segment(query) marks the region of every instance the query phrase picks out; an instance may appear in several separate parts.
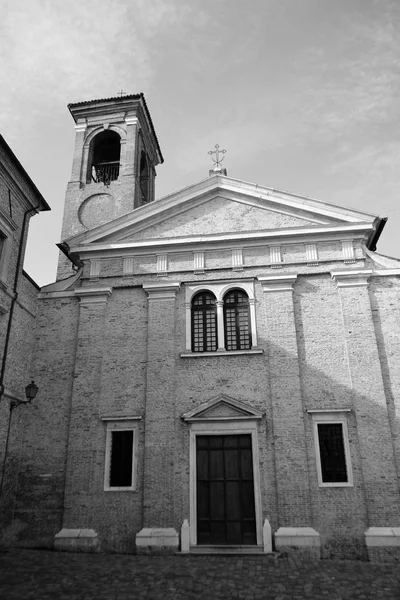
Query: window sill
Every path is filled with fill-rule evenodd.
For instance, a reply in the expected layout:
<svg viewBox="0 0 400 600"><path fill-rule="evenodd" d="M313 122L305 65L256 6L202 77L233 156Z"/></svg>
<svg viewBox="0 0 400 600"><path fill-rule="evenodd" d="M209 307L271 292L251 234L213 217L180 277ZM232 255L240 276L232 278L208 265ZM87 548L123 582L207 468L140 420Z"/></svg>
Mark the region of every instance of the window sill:
<svg viewBox="0 0 400 600"><path fill-rule="evenodd" d="M265 350L259 349L252 349L250 350L224 351L206 352L184 352L180 354L180 358L194 358L211 357L230 356L258 354L263 354Z"/></svg>
<svg viewBox="0 0 400 600"><path fill-rule="evenodd" d="M105 487L103 491L106 492L137 492L136 488L132 487Z"/></svg>
<svg viewBox="0 0 400 600"><path fill-rule="evenodd" d="M331 482L333 483L319 483L319 488L337 488L350 487L354 487L353 483L349 482L345 482L337 483Z"/></svg>

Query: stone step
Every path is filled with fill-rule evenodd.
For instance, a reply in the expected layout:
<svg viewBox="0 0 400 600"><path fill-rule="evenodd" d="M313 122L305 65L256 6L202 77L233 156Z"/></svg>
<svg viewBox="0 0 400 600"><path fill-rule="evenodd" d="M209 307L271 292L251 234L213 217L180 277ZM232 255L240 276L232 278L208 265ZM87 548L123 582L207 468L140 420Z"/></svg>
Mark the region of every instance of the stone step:
<svg viewBox="0 0 400 600"><path fill-rule="evenodd" d="M212 555L216 554L221 555L250 555L248 554L257 555L265 555L262 545L203 545L199 546L190 546L190 554L205 555Z"/></svg>

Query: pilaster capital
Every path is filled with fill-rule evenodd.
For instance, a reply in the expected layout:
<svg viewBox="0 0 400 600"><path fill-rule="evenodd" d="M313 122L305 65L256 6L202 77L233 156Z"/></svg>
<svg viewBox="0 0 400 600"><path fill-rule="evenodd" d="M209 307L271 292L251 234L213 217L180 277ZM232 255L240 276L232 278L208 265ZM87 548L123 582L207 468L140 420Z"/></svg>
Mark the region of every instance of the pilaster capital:
<svg viewBox="0 0 400 600"><path fill-rule="evenodd" d="M293 286L297 278L297 273L283 273L278 275L260 276L256 279L262 284L263 288L263 292L278 292L293 291Z"/></svg>
<svg viewBox="0 0 400 600"><path fill-rule="evenodd" d="M157 283L144 283L143 286L144 291L147 293L149 301L168 300L175 299L176 294L180 287L180 282L163 282Z"/></svg>
<svg viewBox="0 0 400 600"><path fill-rule="evenodd" d="M75 129L76 133L83 133L86 131L87 127L86 123L84 122L80 122L82 123L78 123L75 125Z"/></svg>
<svg viewBox="0 0 400 600"><path fill-rule="evenodd" d="M127 116L125 119L126 126L127 125L139 125L139 121L137 117L131 116Z"/></svg>
<svg viewBox="0 0 400 600"><path fill-rule="evenodd" d="M345 269L339 270L331 271L331 276L336 282L338 288L357 287L367 287L369 278L372 274L372 269Z"/></svg>
<svg viewBox="0 0 400 600"><path fill-rule="evenodd" d="M75 291L75 295L79 297L81 305L106 304L112 292L112 287L89 287L87 288L80 288Z"/></svg>

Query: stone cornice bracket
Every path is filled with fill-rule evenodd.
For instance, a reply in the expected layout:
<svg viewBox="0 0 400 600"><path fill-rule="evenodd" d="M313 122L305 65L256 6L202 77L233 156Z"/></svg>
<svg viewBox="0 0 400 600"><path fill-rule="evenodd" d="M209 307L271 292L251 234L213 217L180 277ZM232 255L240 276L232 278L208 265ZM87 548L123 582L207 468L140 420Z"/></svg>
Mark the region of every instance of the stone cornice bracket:
<svg viewBox="0 0 400 600"><path fill-rule="evenodd" d="M297 278L297 273L288 273L284 274L265 276L260 276L256 279L262 284L264 293L269 292L281 292L288 291L292 292L294 284Z"/></svg>
<svg viewBox="0 0 400 600"><path fill-rule="evenodd" d="M372 274L372 269L348 269L344 270L331 271L331 276L336 282L338 288L353 287L367 287L369 278Z"/></svg>
<svg viewBox="0 0 400 600"><path fill-rule="evenodd" d="M112 287L92 287L90 288L80 288L75 291L75 295L80 298L80 304L90 305L97 304L106 304L112 292Z"/></svg>
<svg viewBox="0 0 400 600"><path fill-rule="evenodd" d="M177 291L180 289L180 282L166 282L160 283L147 283L143 284L143 288L147 295L149 301L168 300L175 299Z"/></svg>

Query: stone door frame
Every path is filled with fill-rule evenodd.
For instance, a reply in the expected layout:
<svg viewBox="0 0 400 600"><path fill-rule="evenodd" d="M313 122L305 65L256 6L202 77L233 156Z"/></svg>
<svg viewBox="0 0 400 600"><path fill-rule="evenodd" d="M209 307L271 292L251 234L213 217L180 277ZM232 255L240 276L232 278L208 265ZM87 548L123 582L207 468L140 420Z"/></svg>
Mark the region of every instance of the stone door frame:
<svg viewBox="0 0 400 600"><path fill-rule="evenodd" d="M207 435L233 435L250 434L252 442L253 475L254 485L254 495L257 545L262 545L263 541L262 532L262 513L261 496L259 456L257 420L234 421L198 422L190 423L190 470L189 509L190 517L189 521L190 525L190 546L197 546L197 482L196 437Z"/></svg>

